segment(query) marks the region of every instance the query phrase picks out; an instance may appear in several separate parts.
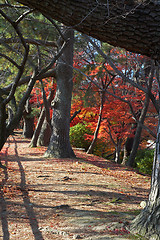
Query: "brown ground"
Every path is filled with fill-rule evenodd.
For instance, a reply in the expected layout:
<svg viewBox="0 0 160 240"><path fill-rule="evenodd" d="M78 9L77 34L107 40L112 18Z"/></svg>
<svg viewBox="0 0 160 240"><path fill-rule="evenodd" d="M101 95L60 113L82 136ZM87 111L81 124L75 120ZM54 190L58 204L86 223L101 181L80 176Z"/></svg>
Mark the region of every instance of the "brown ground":
<svg viewBox="0 0 160 240"><path fill-rule="evenodd" d="M87 154L81 151L75 151L78 159L45 159L42 156L46 148L28 148L29 141L20 137L18 133L13 136L15 137L10 137L1 154L1 160L7 166L7 170L0 170L0 214L1 220L0 235L0 239L9 240L35 240L48 240L55 239L59 240L80 239L99 239L141 239L133 236L127 231L126 224L134 218L140 210L140 202L147 199L150 183L150 177L136 173L133 169L121 166L112 162L99 157Z"/></svg>

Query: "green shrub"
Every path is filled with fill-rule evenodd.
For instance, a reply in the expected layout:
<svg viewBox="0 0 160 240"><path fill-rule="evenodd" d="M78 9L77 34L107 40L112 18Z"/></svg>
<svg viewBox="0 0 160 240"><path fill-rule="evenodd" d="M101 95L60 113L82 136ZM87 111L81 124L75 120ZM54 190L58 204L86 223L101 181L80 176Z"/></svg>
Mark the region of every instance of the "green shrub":
<svg viewBox="0 0 160 240"><path fill-rule="evenodd" d="M151 174L152 172L152 168L154 156L154 150L152 149L142 149L144 150L139 150L137 153L135 160L136 166L140 172L147 174Z"/></svg>
<svg viewBox="0 0 160 240"><path fill-rule="evenodd" d="M92 133L91 129L87 128L87 126L81 123L78 123L78 124L70 128L70 141L72 146L75 147L80 148L84 148L86 151L91 143L91 140L87 139L86 138L86 134L93 135L93 131Z"/></svg>

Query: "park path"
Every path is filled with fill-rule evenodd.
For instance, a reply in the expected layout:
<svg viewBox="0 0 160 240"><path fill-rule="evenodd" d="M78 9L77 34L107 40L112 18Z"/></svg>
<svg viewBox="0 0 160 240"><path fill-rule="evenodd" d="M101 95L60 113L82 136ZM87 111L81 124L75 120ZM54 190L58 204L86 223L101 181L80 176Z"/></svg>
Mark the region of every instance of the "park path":
<svg viewBox="0 0 160 240"><path fill-rule="evenodd" d="M42 157L46 149L45 147L39 148L28 148L29 140L21 138L18 132L14 136L9 138L2 151L0 156L3 163L7 166L7 170L0 170L0 215L1 219L0 226L0 239L9 240L48 240L55 239L59 240L82 239L86 240L129 239L142 239L136 238L128 232L127 226L132 219L141 211L140 202L147 199L150 185L150 177L138 173L132 169L127 167L121 166L105 159L92 155L88 155L84 152L75 150L77 159L46 159Z"/></svg>

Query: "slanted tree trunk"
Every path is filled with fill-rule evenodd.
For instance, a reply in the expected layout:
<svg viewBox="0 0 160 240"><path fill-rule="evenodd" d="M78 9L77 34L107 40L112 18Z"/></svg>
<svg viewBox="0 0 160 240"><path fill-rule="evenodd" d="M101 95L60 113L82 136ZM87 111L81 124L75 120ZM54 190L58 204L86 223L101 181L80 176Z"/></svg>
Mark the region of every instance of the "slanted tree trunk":
<svg viewBox="0 0 160 240"><path fill-rule="evenodd" d="M72 67L73 63L73 48L74 34L73 30L68 29L64 27L65 34L64 32L65 38L70 39L68 45L64 51L62 56L58 60L56 71L56 79L57 85L56 94L54 99L52 103L53 112L52 121L52 134L48 148L44 156L47 157L65 158L76 157L71 147L69 138L70 120L70 116L71 102L73 83L72 79L73 75L72 73L73 71ZM60 45L63 44L63 40L61 38Z"/></svg>
<svg viewBox="0 0 160 240"><path fill-rule="evenodd" d="M33 136L30 143L30 147L35 147L37 146L37 142L39 137L39 135L41 131L42 126L45 119L46 113L46 108L44 105L43 109L42 109L39 117L38 120ZM49 96L48 97L48 107L49 109L51 105L51 101L53 100L55 90L53 88L50 92ZM50 140L50 135L49 138Z"/></svg>
<svg viewBox="0 0 160 240"><path fill-rule="evenodd" d="M120 0L77 0L79 1L71 0L63 0L59 1L55 0L47 0L43 1L35 0L18 0L18 2L22 3L45 14L58 21L79 31L105 42L107 42L114 46L118 46L126 49L132 52L136 52L151 57L158 58L160 54L159 28L160 24L160 1L156 0L147 1L141 0L126 0L128 1Z"/></svg>
<svg viewBox="0 0 160 240"><path fill-rule="evenodd" d="M35 131L34 132L29 146L31 147L35 147L37 146L37 142L41 129L42 126L45 118L45 109L44 107L41 111L40 116L39 116Z"/></svg>
<svg viewBox="0 0 160 240"><path fill-rule="evenodd" d="M93 153L94 147L97 140L98 135L102 119L102 115L103 109L105 98L105 91L102 91L101 96L101 103L99 111L99 115L97 124L96 129L94 133L94 137L87 151L87 154L89 154Z"/></svg>
<svg viewBox="0 0 160 240"><path fill-rule="evenodd" d="M122 163L122 165L126 165L127 161L132 149L134 140L134 137L127 137L127 139L124 145L124 153ZM137 124L136 125L137 127Z"/></svg>
<svg viewBox="0 0 160 240"><path fill-rule="evenodd" d="M43 102L45 109L45 119L42 126L37 142L37 146L48 146L50 141L50 139L52 132L52 128L50 114L50 105L48 101L47 102L46 94L44 88L44 86L42 80L41 81L41 85L43 98Z"/></svg>
<svg viewBox="0 0 160 240"><path fill-rule="evenodd" d="M50 125L46 119L45 119L41 128L41 129L37 142L37 146L48 146L49 144L52 132L51 126Z"/></svg>
<svg viewBox="0 0 160 240"><path fill-rule="evenodd" d="M147 112L149 104L149 97L147 94L146 96L143 109L142 109L138 124L136 130L136 132L134 138L132 149L130 154L129 157L128 161L126 163L127 166L134 166L135 159L139 145L142 131L143 127L143 125Z"/></svg>
<svg viewBox="0 0 160 240"><path fill-rule="evenodd" d="M135 159L138 149L140 141L142 131L145 118L148 110L150 98L148 93L146 93L143 108L140 112L140 116L138 118L138 122L135 135L134 138L132 149L130 154L129 157L128 162L127 160L126 165L130 166L134 166ZM155 70L153 63L151 67L151 61L146 61L145 68L145 76L149 78L148 81L148 88L150 92L152 90L152 86Z"/></svg>

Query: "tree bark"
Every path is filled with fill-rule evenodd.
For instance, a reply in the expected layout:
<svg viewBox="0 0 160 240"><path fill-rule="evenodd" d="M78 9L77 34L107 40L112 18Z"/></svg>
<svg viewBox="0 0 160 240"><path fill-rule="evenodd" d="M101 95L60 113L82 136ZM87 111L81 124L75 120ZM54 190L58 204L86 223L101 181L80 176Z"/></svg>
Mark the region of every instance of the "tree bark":
<svg viewBox="0 0 160 240"><path fill-rule="evenodd" d="M37 122L36 128L34 132L29 146L32 147L36 147L37 145L37 141L42 127L45 117L45 109L44 107L41 111L40 115L38 119L38 124Z"/></svg>
<svg viewBox="0 0 160 240"><path fill-rule="evenodd" d="M148 109L150 100L149 95L150 94L146 93L143 108L137 115L139 115L138 118L138 122L134 138L132 149L130 154L129 157L128 162L127 160L126 165L130 166L134 166L134 163L137 152L139 146L141 134L143 127L144 122ZM147 60L145 64L145 77L148 77L148 88L151 93L152 87L152 86L155 70L155 66L150 63L152 62Z"/></svg>
<svg viewBox="0 0 160 240"><path fill-rule="evenodd" d="M25 108L23 112L23 117L24 121L23 130L22 136L25 138L32 138L34 131L34 117L32 116L31 115L32 110L30 102L29 103L30 98L29 98L26 103Z"/></svg>
<svg viewBox="0 0 160 240"><path fill-rule="evenodd" d="M52 130L50 125L46 119L45 119L41 128L41 129L37 142L37 146L48 146L50 141L51 133L52 135Z"/></svg>
<svg viewBox="0 0 160 240"><path fill-rule="evenodd" d="M128 137L124 145L124 153L122 163L122 165L126 165L127 161L132 149L134 140L134 137ZM136 126L134 127L137 127L137 123Z"/></svg>
<svg viewBox="0 0 160 240"><path fill-rule="evenodd" d="M3 103L2 101L3 101L1 97L0 98L0 102L1 100L0 105L0 150L1 150L7 139L8 135L7 136L6 122L7 116L6 111L6 107Z"/></svg>
<svg viewBox="0 0 160 240"><path fill-rule="evenodd" d="M132 148L128 161L126 163L127 166L134 166L135 159L139 145L140 141L141 133L143 128L143 124L146 116L149 104L149 97L146 93L146 96L143 109L142 109L138 124L136 129L136 133L135 134Z"/></svg>
<svg viewBox="0 0 160 240"><path fill-rule="evenodd" d="M151 188L149 198L147 202L146 206L138 216L136 217L132 223L131 228L130 228L133 233L137 233L140 234L148 239L153 240L160 240L160 189L160 115L159 117L159 121L157 135L156 147L155 151L152 176L151 184Z"/></svg>
<svg viewBox="0 0 160 240"><path fill-rule="evenodd" d="M115 148L115 156L114 161L119 164L121 163L120 155L121 151L121 149L122 139L118 138L117 138L117 142Z"/></svg>
<svg viewBox="0 0 160 240"><path fill-rule="evenodd" d="M92 141L87 151L87 154L89 154L93 153L94 147L98 137L100 127L102 120L103 106L104 106L105 98L105 91L102 91L101 96L101 103L99 111L99 115L97 124L96 129L94 133L94 136Z"/></svg>
<svg viewBox="0 0 160 240"><path fill-rule="evenodd" d="M70 116L71 102L73 83L72 79L73 75L73 67L72 69L73 61L73 48L74 34L73 30L70 30L64 27L64 34L65 38L70 39L68 44L62 55L58 60L56 71L56 77L57 85L56 94L54 99L52 103L53 112L52 121L52 134L48 148L44 156L47 157L65 158L76 157L71 147L69 138L70 120ZM59 43L60 45L63 44L62 38Z"/></svg>
<svg viewBox="0 0 160 240"><path fill-rule="evenodd" d="M160 1L154 0L149 1L139 0L130 0L126 1L122 0L108 0L110 1L102 0L77 0L79 1L71 0L63 0L59 1L55 0L47 0L43 1L39 0L19 0L18 2L22 3L47 15L56 20L81 32L108 43L112 45L124 48L132 52L136 52L156 59L160 57L160 43L159 39L160 35Z"/></svg>
<svg viewBox="0 0 160 240"><path fill-rule="evenodd" d="M32 138L34 131L34 117L29 118L25 117L24 119L23 130L22 136L25 138Z"/></svg>
<svg viewBox="0 0 160 240"><path fill-rule="evenodd" d="M37 140L38 142L39 135L41 131L42 126L45 118L46 112L46 110L44 106L43 109L42 109L39 117L38 120L35 131L34 132L33 136L31 140L31 142L29 146L32 147L36 147L37 145ZM51 106L51 102L53 99L55 90L53 88L50 92L49 96L48 97L48 101L47 99L49 107Z"/></svg>
<svg viewBox="0 0 160 240"><path fill-rule="evenodd" d="M158 119L158 124L157 133L156 146L154 156L153 166L151 182L151 187L149 197L145 207L141 212L134 220L132 223L130 228L132 232L140 234L148 239L153 240L160 240L160 188L160 112L159 110ZM160 84L159 73L159 69L157 66L157 79L159 95L159 107L160 105Z"/></svg>

